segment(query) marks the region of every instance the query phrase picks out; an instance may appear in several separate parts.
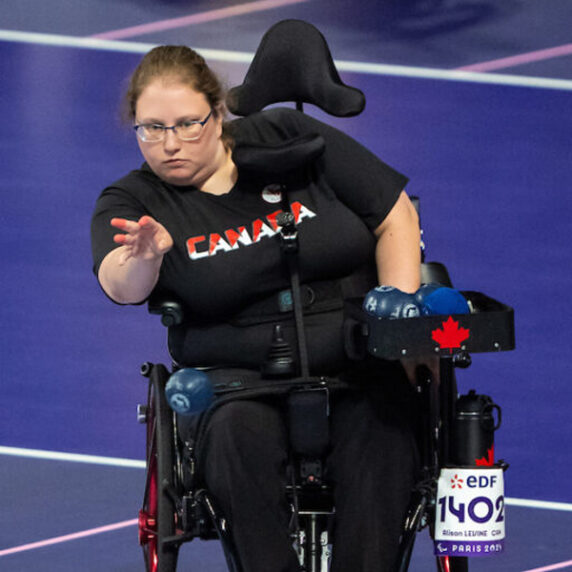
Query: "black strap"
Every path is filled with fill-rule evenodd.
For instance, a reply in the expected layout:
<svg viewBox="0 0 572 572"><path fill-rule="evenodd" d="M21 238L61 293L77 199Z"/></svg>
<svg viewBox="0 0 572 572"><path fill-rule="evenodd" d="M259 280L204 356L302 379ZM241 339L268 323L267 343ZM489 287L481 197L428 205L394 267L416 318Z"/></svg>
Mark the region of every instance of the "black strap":
<svg viewBox="0 0 572 572"><path fill-rule="evenodd" d="M286 186L282 184L282 203L283 211L277 218L277 222L280 227L281 246L285 256L290 277L293 308L298 347L298 353L300 368L300 374L303 378L309 376L309 363L303 316L303 306L301 293L298 263L298 235L295 223L295 219L290 207L288 199Z"/></svg>

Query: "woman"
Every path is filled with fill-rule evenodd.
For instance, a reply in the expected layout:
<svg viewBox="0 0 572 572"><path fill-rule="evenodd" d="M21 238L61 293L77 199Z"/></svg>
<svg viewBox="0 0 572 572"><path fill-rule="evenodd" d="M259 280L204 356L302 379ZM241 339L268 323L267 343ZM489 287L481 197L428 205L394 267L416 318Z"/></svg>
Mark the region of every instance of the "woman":
<svg viewBox="0 0 572 572"><path fill-rule="evenodd" d="M400 530L414 477L416 453L411 425L413 394L399 365L381 363L352 365L345 354L342 333L344 296L365 293L373 284L356 287L358 275L375 260L378 283L414 293L419 286L419 229L416 213L403 189L407 180L344 134L294 110L274 109L224 124L223 92L217 79L198 54L186 47L162 46L146 55L132 76L126 100L145 164L102 192L91 223L95 271L105 293L118 304L143 303L156 289L170 291L183 301L189 319L174 332L171 350L185 366L232 366L257 370L266 357L275 323L282 324L286 340L296 347L292 315L275 301L290 286L276 235L281 196L272 177L248 172L233 161L232 143L275 144L306 133L320 133L327 146L313 168L292 176L288 200L296 219L299 240L299 270L302 284L312 292L313 305L305 309L310 368L313 374L337 375L355 383L361 390L331 397L331 444L326 468L333 484L337 511L332 571L392 570ZM284 498L287 446L281 403L268 400L232 402L216 410L205 432L205 444L198 456L203 480L227 516L244 570L266 572L300 570L288 534L289 511Z"/></svg>

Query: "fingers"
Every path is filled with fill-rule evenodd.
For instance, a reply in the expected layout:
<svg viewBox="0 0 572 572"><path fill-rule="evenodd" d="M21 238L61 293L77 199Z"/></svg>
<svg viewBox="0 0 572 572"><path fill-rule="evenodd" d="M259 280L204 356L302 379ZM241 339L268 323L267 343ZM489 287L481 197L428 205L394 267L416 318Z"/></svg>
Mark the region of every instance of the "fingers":
<svg viewBox="0 0 572 572"><path fill-rule="evenodd" d="M157 251L163 254L169 251L173 245L173 240L170 234L164 226L150 216L145 215L139 220L139 224L142 230L143 230L154 236L154 243Z"/></svg>
<svg viewBox="0 0 572 572"><path fill-rule="evenodd" d="M112 226L120 230L124 231L124 234L117 234L113 236L113 241L117 244L124 246L130 246L135 244L140 230L140 225L136 222L120 218L114 218L109 222ZM124 265L127 260L134 255L133 249L131 248L123 252L119 260L119 265Z"/></svg>
<svg viewBox="0 0 572 572"><path fill-rule="evenodd" d="M151 217L147 215L145 215L139 219L138 223L141 227L150 228L154 226L152 225L157 225L157 222Z"/></svg>
<svg viewBox="0 0 572 572"><path fill-rule="evenodd" d="M113 238L114 242L118 244L125 245L131 245L135 244L138 240L138 236L135 234L116 234Z"/></svg>
<svg viewBox="0 0 572 572"><path fill-rule="evenodd" d="M122 245L126 243L127 234L117 234L113 236L113 241L118 244L120 244Z"/></svg>
<svg viewBox="0 0 572 572"><path fill-rule="evenodd" d="M135 234L142 230L157 230L160 226L153 218L147 215L145 215L137 221L133 221L126 219L116 217L111 219L110 223L113 227L131 234Z"/></svg>
<svg viewBox="0 0 572 572"><path fill-rule="evenodd" d="M144 216L137 222L121 218L111 218L110 225L125 232L125 234L118 234L114 235L113 239L115 243L123 245L129 245L134 244L140 231L144 228L148 228L153 221L152 217ZM140 222L146 219L142 225Z"/></svg>
<svg viewBox="0 0 572 572"><path fill-rule="evenodd" d="M126 232L137 232L140 227L138 222L132 221L126 219L120 218L112 218L110 223L113 227L117 228Z"/></svg>
<svg viewBox="0 0 572 572"><path fill-rule="evenodd" d="M117 244L127 247L121 257L121 265L125 264L128 259L141 257L148 258L156 257L169 251L173 245L172 237L164 227L150 216L145 215L137 221L132 221L127 219L115 217L111 219L110 225L124 233L114 235L113 240Z"/></svg>

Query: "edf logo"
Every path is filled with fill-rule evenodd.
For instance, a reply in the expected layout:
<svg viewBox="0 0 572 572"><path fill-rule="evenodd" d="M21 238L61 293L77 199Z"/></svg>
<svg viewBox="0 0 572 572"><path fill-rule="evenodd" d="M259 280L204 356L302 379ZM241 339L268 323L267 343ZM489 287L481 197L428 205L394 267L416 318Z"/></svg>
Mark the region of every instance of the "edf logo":
<svg viewBox="0 0 572 572"><path fill-rule="evenodd" d="M484 475L477 476L471 475L466 480L466 486L470 488L493 488L497 480L497 476L495 475L488 476Z"/></svg>

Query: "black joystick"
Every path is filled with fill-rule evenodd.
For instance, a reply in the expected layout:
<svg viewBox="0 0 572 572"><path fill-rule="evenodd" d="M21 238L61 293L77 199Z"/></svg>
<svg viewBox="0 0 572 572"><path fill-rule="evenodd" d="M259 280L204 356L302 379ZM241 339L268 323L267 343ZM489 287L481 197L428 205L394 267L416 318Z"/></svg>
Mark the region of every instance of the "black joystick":
<svg viewBox="0 0 572 572"><path fill-rule="evenodd" d="M262 365L261 370L264 377L290 377L294 375L294 362L292 349L288 343L284 339L282 333L282 329L280 325L276 324L273 330L272 341L268 352L266 361Z"/></svg>

